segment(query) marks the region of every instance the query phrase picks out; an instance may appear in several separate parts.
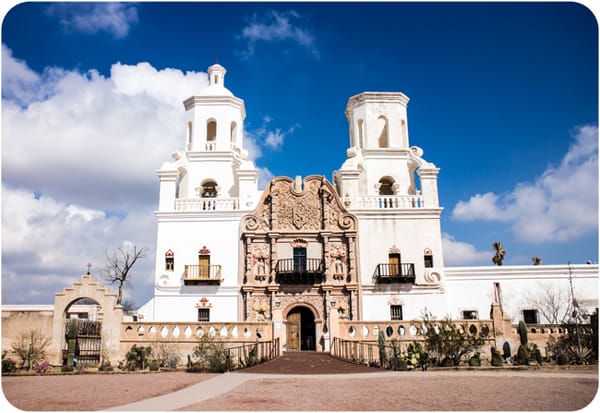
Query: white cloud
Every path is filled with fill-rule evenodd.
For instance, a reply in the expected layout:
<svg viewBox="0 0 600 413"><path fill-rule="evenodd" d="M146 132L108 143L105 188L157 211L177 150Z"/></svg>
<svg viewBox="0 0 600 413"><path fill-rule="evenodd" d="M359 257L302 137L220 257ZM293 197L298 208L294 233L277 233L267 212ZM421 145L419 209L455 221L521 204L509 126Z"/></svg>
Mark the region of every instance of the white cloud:
<svg viewBox="0 0 600 413"><path fill-rule="evenodd" d="M478 194L465 201L458 202L451 215L458 220L467 221L485 220L506 222L518 240L533 243L539 243L547 241L566 241L578 238L597 230L598 226L598 127L591 124L574 129L573 142L558 167L549 167L539 178L532 182L518 184L510 193L499 196L492 193Z"/></svg>
<svg viewBox="0 0 600 413"><path fill-rule="evenodd" d="M489 251L477 251L473 245L465 242L458 241L452 236L446 233L442 233L442 243L444 258L444 262L446 266L473 265L479 265L491 262L491 257L493 256L493 252Z"/></svg>
<svg viewBox="0 0 600 413"><path fill-rule="evenodd" d="M185 145L184 112L181 102L190 95L206 86L206 74L192 72L184 73L174 69L157 70L147 63L131 66L117 63L112 66L110 78L106 78L94 71L84 73L54 70L56 76L41 76L37 82L20 84L13 89L22 89L11 96L26 96L36 94L33 90L40 87L54 92L42 100L30 101L24 108L22 100L11 99L8 95L3 100L2 123L2 149L3 178L10 186L25 188L84 206L113 211L156 202L156 177L153 171L164 162L174 150ZM10 81L9 73L3 76Z"/></svg>
<svg viewBox="0 0 600 413"><path fill-rule="evenodd" d="M99 3L53 4L48 7L48 14L59 18L62 26L68 32L77 32L89 34L95 34L101 32L109 33L118 39L127 36L132 25L138 22L138 16L136 7L132 4L101 2Z"/></svg>
<svg viewBox="0 0 600 413"><path fill-rule="evenodd" d="M319 58L319 52L314 37L307 28L301 27L302 20L302 16L295 11L279 12L271 10L260 17L255 15L250 18L247 25L243 28L240 37L247 41L247 47L243 54L246 58L253 55L255 50L255 45L260 42L271 43L290 41L308 50L315 57Z"/></svg>
<svg viewBox="0 0 600 413"><path fill-rule="evenodd" d="M46 196L37 197L29 191L12 189L2 186L2 280L3 302L18 303L52 303L55 293L77 281L85 271L87 262L93 263L92 272L100 281L100 270L105 260L105 254L121 246L125 239L139 246L148 247L152 252L155 241L156 224L152 212L147 210L128 214L124 219L108 216L102 211L62 202ZM154 258L152 254L134 266L132 275L133 291L138 305L152 294Z"/></svg>

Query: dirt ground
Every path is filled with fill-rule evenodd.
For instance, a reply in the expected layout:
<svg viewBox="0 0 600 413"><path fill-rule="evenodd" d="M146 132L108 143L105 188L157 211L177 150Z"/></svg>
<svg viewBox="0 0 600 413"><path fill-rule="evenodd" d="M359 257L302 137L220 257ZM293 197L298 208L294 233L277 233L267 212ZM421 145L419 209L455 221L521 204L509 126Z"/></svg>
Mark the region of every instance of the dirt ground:
<svg viewBox="0 0 600 413"><path fill-rule="evenodd" d="M495 410L574 411L588 406L596 395L598 384L598 368L592 370L552 372L538 371L517 372L511 371L458 371L396 372L382 378L380 374L338 375L311 375L276 377L248 375L248 381L232 391L196 404L189 405L184 410L219 411L396 411L405 410L420 411L470 411ZM87 374L75 375L2 377L2 386L4 394L11 404L2 405L2 412L13 410L10 405L26 411L89 411L109 408L167 393L212 378L213 374L196 374L181 372L162 372L141 374Z"/></svg>
<svg viewBox="0 0 600 413"><path fill-rule="evenodd" d="M303 377L252 380L224 395L188 406L184 410L209 411L412 411L570 411L581 409L589 405L596 395L598 384L597 375L591 374L587 377L538 373L513 375L502 373L487 375L477 372L448 372L444 374L433 372L404 372L392 374L389 378L369 378L367 374L355 378L343 379L331 376L315 378Z"/></svg>
<svg viewBox="0 0 600 413"><path fill-rule="evenodd" d="M215 374L203 374L179 372L161 372L157 373L90 374L63 375L11 376L2 377L2 388L5 399L0 404L2 412L12 411L11 405L19 409L29 411L83 411L100 410L133 402L168 393L211 378Z"/></svg>

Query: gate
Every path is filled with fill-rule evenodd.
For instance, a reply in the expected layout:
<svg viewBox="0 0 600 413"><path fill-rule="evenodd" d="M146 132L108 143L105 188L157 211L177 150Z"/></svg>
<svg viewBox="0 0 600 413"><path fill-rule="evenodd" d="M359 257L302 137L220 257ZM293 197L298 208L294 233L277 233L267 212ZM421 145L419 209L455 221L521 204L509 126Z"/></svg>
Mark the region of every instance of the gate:
<svg viewBox="0 0 600 413"><path fill-rule="evenodd" d="M77 356L78 364L87 365L99 364L101 359L102 341L101 337L102 323L98 321L78 320L76 341L75 348L75 358ZM68 340L65 343L65 348L63 351L63 358L66 364L66 359L68 348ZM69 320L66 321L66 331L68 331L69 325Z"/></svg>

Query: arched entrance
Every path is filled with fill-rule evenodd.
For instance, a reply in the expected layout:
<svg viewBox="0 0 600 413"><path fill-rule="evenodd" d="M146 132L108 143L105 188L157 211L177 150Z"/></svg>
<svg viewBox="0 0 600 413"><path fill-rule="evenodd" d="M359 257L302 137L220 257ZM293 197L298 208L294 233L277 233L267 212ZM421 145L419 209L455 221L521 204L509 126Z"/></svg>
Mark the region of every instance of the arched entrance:
<svg viewBox="0 0 600 413"><path fill-rule="evenodd" d="M123 316L122 306L116 304L117 296L101 284L95 281L93 275L87 274L82 276L80 281L75 283L70 287L64 288L62 292L57 292L55 296L52 345L49 354L53 364L63 364L63 350L68 344L65 336L67 324L66 318L75 318L75 315L71 316L70 314L77 314L77 306L82 298L89 298L92 305L96 308L97 312L92 311L94 319L102 321L100 332L92 332L94 336L100 335L102 339L102 350L110 360L119 360L120 348L120 329ZM89 332L84 324L89 323L82 323L82 333ZM94 349L98 346L97 339L93 337ZM86 312L90 318L89 308ZM94 354L94 359L98 358Z"/></svg>
<svg viewBox="0 0 600 413"><path fill-rule="evenodd" d="M316 340L315 317L313 313L309 308L302 306L297 306L290 310L286 318L286 347L287 351L316 351Z"/></svg>

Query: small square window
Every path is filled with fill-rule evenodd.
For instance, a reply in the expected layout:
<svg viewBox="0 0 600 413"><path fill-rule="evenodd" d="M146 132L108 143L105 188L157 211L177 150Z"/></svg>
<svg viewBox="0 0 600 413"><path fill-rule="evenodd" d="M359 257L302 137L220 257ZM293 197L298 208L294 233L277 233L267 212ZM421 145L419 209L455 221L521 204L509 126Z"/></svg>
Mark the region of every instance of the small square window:
<svg viewBox="0 0 600 413"><path fill-rule="evenodd" d="M433 263L433 256L431 255L424 255L424 264L425 268L433 268L434 264Z"/></svg>
<svg viewBox="0 0 600 413"><path fill-rule="evenodd" d="M198 311L198 322L209 322L210 320L210 309L206 308L199 308Z"/></svg>
<svg viewBox="0 0 600 413"><path fill-rule="evenodd" d="M475 310L463 310L462 313L462 318L465 320L477 320L478 318L478 312Z"/></svg>
<svg viewBox="0 0 600 413"><path fill-rule="evenodd" d="M398 321L403 320L403 316L402 305L390 305L390 317L392 321Z"/></svg>
<svg viewBox="0 0 600 413"><path fill-rule="evenodd" d="M538 311L534 309L524 309L523 312L523 321L527 324L539 324L539 322Z"/></svg>

